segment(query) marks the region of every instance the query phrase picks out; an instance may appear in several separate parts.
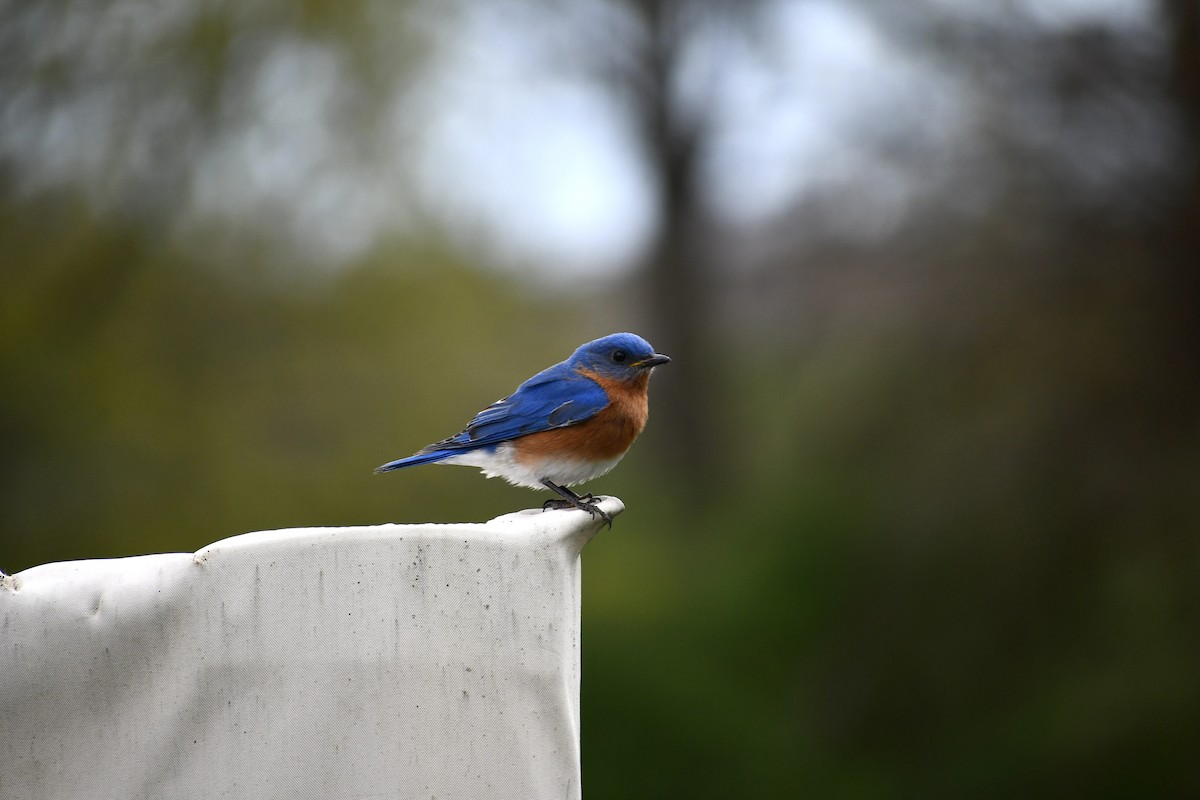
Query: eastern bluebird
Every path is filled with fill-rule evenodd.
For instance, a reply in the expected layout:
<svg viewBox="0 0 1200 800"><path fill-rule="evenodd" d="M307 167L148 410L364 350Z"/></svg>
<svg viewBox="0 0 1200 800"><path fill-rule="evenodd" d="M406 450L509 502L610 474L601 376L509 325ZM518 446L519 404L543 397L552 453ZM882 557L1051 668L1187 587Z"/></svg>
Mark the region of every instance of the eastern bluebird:
<svg viewBox="0 0 1200 800"><path fill-rule="evenodd" d="M535 489L549 488L563 499L547 501L545 506L574 507L599 515L611 526L611 517L596 506L597 500L590 493L580 496L567 487L607 474L620 460L647 423L648 411L648 383L653 367L670 362L669 356L657 354L645 339L630 333L617 333L583 344L566 360L544 370L521 384L514 393L479 411L462 432L423 448L413 455L384 464L374 471L380 473L425 463L444 463L479 467L488 478L499 476L511 483Z"/></svg>

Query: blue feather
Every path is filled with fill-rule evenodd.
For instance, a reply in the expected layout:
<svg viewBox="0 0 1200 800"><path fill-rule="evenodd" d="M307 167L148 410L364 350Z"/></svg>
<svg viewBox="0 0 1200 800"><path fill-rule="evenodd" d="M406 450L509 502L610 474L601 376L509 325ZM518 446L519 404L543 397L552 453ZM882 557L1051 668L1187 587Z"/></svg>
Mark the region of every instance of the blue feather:
<svg viewBox="0 0 1200 800"><path fill-rule="evenodd" d="M547 369L521 384L513 394L489 406L476 414L463 431L453 436L426 446L414 455L384 464L374 471L381 472L440 461L462 452L493 446L520 436L577 424L594 416L608 405L609 399L603 388L592 379L580 374L566 361Z"/></svg>
<svg viewBox="0 0 1200 800"><path fill-rule="evenodd" d="M389 462L378 467L373 471L377 474L403 468L405 467L437 462L454 454L453 451L433 451L429 452L423 452L404 458Z"/></svg>

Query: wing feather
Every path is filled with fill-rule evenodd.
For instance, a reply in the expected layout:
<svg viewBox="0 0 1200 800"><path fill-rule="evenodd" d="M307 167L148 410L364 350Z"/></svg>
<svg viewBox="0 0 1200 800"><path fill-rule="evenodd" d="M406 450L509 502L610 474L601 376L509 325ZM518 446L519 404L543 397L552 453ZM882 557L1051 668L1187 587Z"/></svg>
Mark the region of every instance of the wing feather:
<svg viewBox="0 0 1200 800"><path fill-rule="evenodd" d="M429 453L441 450L464 450L487 446L528 434L577 424L591 418L610 403L603 388L593 380L570 369L563 363L543 371L526 381L511 395L492 404L478 413L459 434L423 448L419 453Z"/></svg>

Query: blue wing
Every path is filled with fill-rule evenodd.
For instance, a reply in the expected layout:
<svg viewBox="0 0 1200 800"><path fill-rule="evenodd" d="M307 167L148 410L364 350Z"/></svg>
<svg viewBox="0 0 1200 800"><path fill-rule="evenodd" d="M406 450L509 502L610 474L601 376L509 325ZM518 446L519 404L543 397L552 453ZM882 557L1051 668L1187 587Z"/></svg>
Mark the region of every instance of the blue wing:
<svg viewBox="0 0 1200 800"><path fill-rule="evenodd" d="M609 404L607 394L598 384L560 363L544 371L523 383L514 393L479 412L460 434L422 449L428 451L440 449L471 449L496 443L532 433L576 424L592 417Z"/></svg>
<svg viewBox="0 0 1200 800"><path fill-rule="evenodd" d="M580 423L592 417L609 404L609 399L602 387L590 378L577 373L564 362L544 370L520 385L514 393L480 411L459 434L426 446L412 456L385 464L375 471L380 472L441 460L456 453L497 444L524 435Z"/></svg>

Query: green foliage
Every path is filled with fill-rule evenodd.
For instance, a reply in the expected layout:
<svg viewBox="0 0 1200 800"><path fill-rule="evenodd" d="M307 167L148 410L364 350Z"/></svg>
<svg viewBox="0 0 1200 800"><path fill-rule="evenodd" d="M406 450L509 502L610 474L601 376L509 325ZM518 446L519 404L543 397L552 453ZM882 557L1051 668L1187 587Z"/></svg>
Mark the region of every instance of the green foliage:
<svg viewBox="0 0 1200 800"><path fill-rule="evenodd" d="M623 497L630 510L588 547L585 559L584 746L589 797L864 796L1012 796L1034 785L1067 794L1123 796L1141 787L1171 795L1192 788L1185 731L1200 707L1194 679L1200 648L1194 625L1197 512L1176 482L1198 470L1185 407L1163 394L1156 406L1181 416L1145 415L1140 393L1162 370L1147 353L1123 346L1154 321L1097 294L1090 303L996 315L949 348L937 348L913 330L836 338L807 353L781 346L720 354L732 377L718 404L731 426L722 487L705 497L689 492L687 475L667 475L654 422L621 468L592 488ZM434 468L376 477L371 468L459 428L475 410L589 336L633 324L606 316L595 296L545 302L424 246L395 244L347 271L283 282L273 268L246 262L235 272L91 219L79 206L8 208L0 221L10 252L1 307L3 568L11 572L47 560L190 550L243 531L293 526L485 518L537 503L538 497L462 469Z"/></svg>
<svg viewBox="0 0 1200 800"><path fill-rule="evenodd" d="M1174 796L1194 788L1186 733L1200 709L1195 581L1197 512L1180 482L1199 469L1189 414L1150 350L1129 347L1158 323L1152 309L1112 304L1110 292L1069 307L999 307L969 335L937 347L914 327L836 337L805 353L782 345L718 353L730 377L716 404L729 423L721 487L702 497L688 490L688 476L663 473L665 443L653 422L622 467L591 488L622 497L630 509L585 554L584 747L589 797L1011 796L1039 786L1056 795L1125 796L1143 790ZM634 324L608 317L596 295L545 302L418 243L396 243L343 272L283 280L275 268L251 262L232 270L90 218L80 205L6 208L0 230L10 247L0 308L2 566L10 572L49 560L191 550L240 531L293 526L483 519L538 502L538 497L462 469L432 468L375 477L372 467L457 429L480 407L591 335ZM1145 414L1142 387L1158 385L1157 414Z"/></svg>
<svg viewBox="0 0 1200 800"><path fill-rule="evenodd" d="M441 254L418 250L383 251L359 267L299 287L275 282L268 270L246 263L238 275L225 274L127 234L103 229L74 214L52 226L30 214L10 214L5 221L15 244L29 231L6 266L3 322L4 432L3 567L10 572L51 559L125 555L162 550L191 550L219 537L254 529L312 524L436 520L501 513L511 504L501 486L481 484L467 474L374 476L373 467L456 430L499 391L514 388L523 375L563 356L566 342L585 336L587 313L520 300L506 284L463 269ZM569 331L560 337L539 335L542 330Z"/></svg>
<svg viewBox="0 0 1200 800"><path fill-rule="evenodd" d="M1126 301L1133 292L1090 294L1085 281L1071 306L1001 306L972 334L938 347L914 324L864 337L860 328L807 353L757 349L743 367L723 410L738 426L725 489L719 498L637 496L657 481L640 458L610 481L632 508L620 526L591 543L586 555L585 748L589 793L602 797L954 797L1187 795L1197 788L1185 731L1200 712L1200 695L1192 677L1200 663L1200 639L1193 624L1200 520L1192 492L1177 491L1200 464L1186 376L1164 374L1162 349L1130 351L1122 342L1146 340L1162 325L1162 306L1139 307ZM1157 384L1160 415L1146 414L1144 386Z"/></svg>

